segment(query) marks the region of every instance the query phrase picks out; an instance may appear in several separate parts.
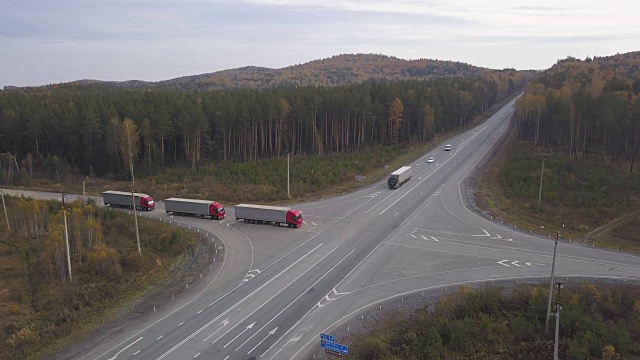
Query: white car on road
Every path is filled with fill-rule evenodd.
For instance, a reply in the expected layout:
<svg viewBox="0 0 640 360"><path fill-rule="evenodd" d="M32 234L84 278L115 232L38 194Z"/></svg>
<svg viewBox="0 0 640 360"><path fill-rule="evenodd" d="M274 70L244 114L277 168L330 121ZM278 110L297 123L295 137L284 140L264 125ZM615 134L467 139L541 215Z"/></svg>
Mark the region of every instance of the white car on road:
<svg viewBox="0 0 640 360"><path fill-rule="evenodd" d="M433 163L435 161L434 157L430 157L427 161L429 163Z"/></svg>
<svg viewBox="0 0 640 360"><path fill-rule="evenodd" d="M452 146L451 144L447 144L444 149L446 151L451 151L452 147Z"/></svg>

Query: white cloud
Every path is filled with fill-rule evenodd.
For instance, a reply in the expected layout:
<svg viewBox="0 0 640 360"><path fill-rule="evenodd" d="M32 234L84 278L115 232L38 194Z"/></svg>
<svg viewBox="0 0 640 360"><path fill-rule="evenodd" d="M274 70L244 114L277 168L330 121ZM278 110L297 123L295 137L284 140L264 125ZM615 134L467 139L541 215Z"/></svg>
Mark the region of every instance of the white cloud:
<svg viewBox="0 0 640 360"><path fill-rule="evenodd" d="M280 67L343 53L382 53L403 58L434 58L456 60L487 67L544 68L567 56L607 55L640 49L640 2L623 0L613 2L528 0L501 1L495 0L428 1L406 0L232 0L66 0L59 3L46 0L24 0L9 3L0 16L0 85L32 85L85 78L112 80L138 79L158 80L248 65Z"/></svg>

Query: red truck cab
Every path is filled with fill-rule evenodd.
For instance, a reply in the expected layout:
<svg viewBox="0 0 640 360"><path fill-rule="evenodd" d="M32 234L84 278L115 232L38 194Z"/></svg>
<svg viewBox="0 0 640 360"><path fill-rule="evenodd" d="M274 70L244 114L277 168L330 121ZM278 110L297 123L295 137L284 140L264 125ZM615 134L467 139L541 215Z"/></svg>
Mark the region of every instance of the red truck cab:
<svg viewBox="0 0 640 360"><path fill-rule="evenodd" d="M299 228L301 225L303 221L302 216L300 211L294 209L290 209L292 210L287 211L286 220L290 227Z"/></svg>
<svg viewBox="0 0 640 360"><path fill-rule="evenodd" d="M213 202L209 207L209 210L211 218L214 219L219 220L224 218L226 214L226 212L222 204L221 204L217 202Z"/></svg>
<svg viewBox="0 0 640 360"><path fill-rule="evenodd" d="M144 210L149 211L153 210L155 207L155 203L153 199L149 196L144 196L140 198L140 205Z"/></svg>

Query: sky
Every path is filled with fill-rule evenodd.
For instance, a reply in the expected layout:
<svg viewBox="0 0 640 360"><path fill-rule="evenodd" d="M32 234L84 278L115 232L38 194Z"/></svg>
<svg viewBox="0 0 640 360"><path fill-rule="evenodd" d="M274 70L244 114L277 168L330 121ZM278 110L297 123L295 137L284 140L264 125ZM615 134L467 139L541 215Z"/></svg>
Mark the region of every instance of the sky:
<svg viewBox="0 0 640 360"><path fill-rule="evenodd" d="M640 0L536 0L470 0L448 1L390 0L234 0L2 0L0 6L0 86L32 86L83 79L157 81L251 65L278 68L345 53L377 53L408 59L426 58L459 61L488 68L544 69L567 57L603 56L640 50Z"/></svg>

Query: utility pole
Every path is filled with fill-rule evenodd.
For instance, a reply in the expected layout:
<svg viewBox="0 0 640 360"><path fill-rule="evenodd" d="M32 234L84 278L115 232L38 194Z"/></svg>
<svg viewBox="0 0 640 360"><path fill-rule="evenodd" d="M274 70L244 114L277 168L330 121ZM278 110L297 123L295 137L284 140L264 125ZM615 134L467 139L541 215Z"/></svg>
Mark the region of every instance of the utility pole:
<svg viewBox="0 0 640 360"><path fill-rule="evenodd" d="M133 209L134 215L135 228L136 232L137 246L139 255L141 255L141 251L140 240L138 223L137 216L137 212L135 200L134 191L135 179L133 169L133 162L132 164L131 162L130 167L132 178L131 192Z"/></svg>
<svg viewBox="0 0 640 360"><path fill-rule="evenodd" d="M83 187L83 204L86 205L86 196L85 187L85 183L84 179L82 183Z"/></svg>
<svg viewBox="0 0 640 360"><path fill-rule="evenodd" d="M290 196L290 171L289 156L289 152L287 155L287 192L289 198Z"/></svg>
<svg viewBox="0 0 640 360"><path fill-rule="evenodd" d="M72 280L72 275L70 257L70 250L68 232L66 214L66 207L65 198L66 194L62 194L63 214L64 221L65 237L66 246L67 258L69 277L69 282L73 281Z"/></svg>
<svg viewBox="0 0 640 360"><path fill-rule="evenodd" d="M539 190L538 203L539 206L541 202L541 197L543 181L544 169L545 158L543 157L542 167L541 174Z"/></svg>
<svg viewBox="0 0 640 360"><path fill-rule="evenodd" d="M559 337L560 317L560 313L561 309L560 302L560 290L562 287L562 283L558 281L557 286L558 287L557 292L556 313L555 312L556 318L555 338L554 347L554 360L559 360Z"/></svg>
<svg viewBox="0 0 640 360"><path fill-rule="evenodd" d="M554 280L554 275L556 256L557 247L559 240L560 234L558 230L554 246L553 258L552 263L551 276L549 292L548 301L548 306L546 318L545 329L545 334L548 334L549 326L549 321L550 319L553 288Z"/></svg>
<svg viewBox="0 0 640 360"><path fill-rule="evenodd" d="M7 225L8 230L11 230L9 221L8 216L8 215L4 198L4 194L1 190L0 193L0 195L2 199L3 208L4 208L5 217Z"/></svg>

